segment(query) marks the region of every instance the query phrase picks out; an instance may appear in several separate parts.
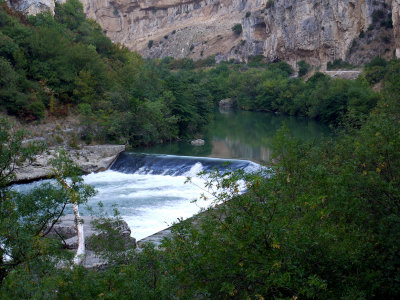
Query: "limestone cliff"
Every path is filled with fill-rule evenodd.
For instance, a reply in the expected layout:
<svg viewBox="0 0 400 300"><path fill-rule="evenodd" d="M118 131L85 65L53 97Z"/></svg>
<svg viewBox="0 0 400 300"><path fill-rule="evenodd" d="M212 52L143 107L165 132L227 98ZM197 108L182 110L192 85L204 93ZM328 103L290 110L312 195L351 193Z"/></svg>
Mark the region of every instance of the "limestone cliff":
<svg viewBox="0 0 400 300"><path fill-rule="evenodd" d="M171 56L177 58L190 57L194 59L204 58L214 54L217 60L246 60L249 56L261 54L272 60L285 60L293 65L302 58L315 65L325 65L327 61L338 59L347 59L354 63L362 63L371 57L378 55L392 56L395 48L400 57L400 0L110 0L80 0L88 17L96 20L102 27L105 33L115 42L119 42L147 57L162 57ZM239 34L233 32L232 27L236 24L242 24L243 31ZM55 1L57 0L9 0L25 2ZM393 29L391 25L391 15L393 19Z"/></svg>
<svg viewBox="0 0 400 300"><path fill-rule="evenodd" d="M11 8L29 15L35 15L42 12L46 11L50 11L54 16L54 14L55 3L63 3L67 0L7 0L8 4Z"/></svg>
<svg viewBox="0 0 400 300"><path fill-rule="evenodd" d="M262 54L270 60L285 60L293 65L302 58L315 65L325 65L327 61L347 58L356 63L363 63L365 59L360 59L360 55L367 59L376 55L383 55L390 56L394 47L393 36L399 44L399 0L393 0L393 18L394 30L390 28L387 45L382 45L381 35L387 35L385 30L376 31L375 23L383 23L390 19L392 1L377 0L222 0L85 0L81 0L88 16L97 20L111 39L120 42L137 51L146 57L161 57L172 56L176 58L190 57L194 59L215 55L217 60L244 59L251 55ZM365 42L360 41L361 54L355 51L356 40L365 32L374 30ZM231 28L239 22L243 28L242 34L235 34ZM376 47L371 47L372 40L377 40Z"/></svg>

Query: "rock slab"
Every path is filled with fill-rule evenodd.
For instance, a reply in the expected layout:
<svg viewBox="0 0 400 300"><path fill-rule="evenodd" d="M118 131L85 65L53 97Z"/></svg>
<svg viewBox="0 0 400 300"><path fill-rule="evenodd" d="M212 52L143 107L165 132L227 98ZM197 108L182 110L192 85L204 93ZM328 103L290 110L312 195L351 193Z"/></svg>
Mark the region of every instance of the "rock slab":
<svg viewBox="0 0 400 300"><path fill-rule="evenodd" d="M81 149L67 149L68 153L73 161L81 168L82 172L86 174L94 172L104 171L110 166L119 154L125 150L125 145L95 145L93 146L85 146ZM48 177L53 174L53 170L50 161L58 151L57 149L51 149L47 152L36 156L34 161L32 164L23 166L16 169L16 182L27 181L31 181Z"/></svg>

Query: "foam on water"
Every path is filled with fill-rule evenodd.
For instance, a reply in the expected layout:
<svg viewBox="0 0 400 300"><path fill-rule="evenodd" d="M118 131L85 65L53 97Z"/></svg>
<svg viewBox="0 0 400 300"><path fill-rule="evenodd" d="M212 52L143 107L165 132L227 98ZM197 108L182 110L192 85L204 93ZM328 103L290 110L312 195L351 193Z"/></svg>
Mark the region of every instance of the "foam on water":
<svg viewBox="0 0 400 300"><path fill-rule="evenodd" d="M92 185L99 193L89 201L89 205L95 210L99 202L101 202L106 212L111 213L116 206L122 218L127 222L131 229L133 238L140 239L155 233L169 226L179 218L185 219L197 213L201 208L205 208L211 204L211 200L207 202L200 200L192 204L192 200L199 199L203 191L200 187L204 186L205 181L196 177L192 179L192 183L185 183L187 177L183 176L174 176L143 174L126 174L110 170L99 173L94 173L84 176L85 183Z"/></svg>
<svg viewBox="0 0 400 300"><path fill-rule="evenodd" d="M204 191L206 179L196 176L199 172L211 170L216 167L224 169L243 169L247 172L257 171L261 166L249 161L235 160L227 167L227 160L218 159L156 155L147 155L123 154L109 170L98 173L93 173L83 176L84 182L94 187L98 193L88 201L88 204L95 213L101 210L99 206L101 201L103 211L112 217L115 208L119 211L120 215L128 224L132 232L132 236L139 240L166 228L179 219L185 219L192 216L212 204L213 198ZM14 185L15 189L21 192L26 192L44 182L53 182L48 180L23 185ZM91 212L82 205L79 210L83 215L87 215ZM207 201L199 200L203 193L210 197ZM239 183L240 189L244 191L246 187L243 183ZM185 183L187 177L191 177L191 182ZM72 209L68 208L66 213L72 213ZM194 204L193 200L197 200Z"/></svg>

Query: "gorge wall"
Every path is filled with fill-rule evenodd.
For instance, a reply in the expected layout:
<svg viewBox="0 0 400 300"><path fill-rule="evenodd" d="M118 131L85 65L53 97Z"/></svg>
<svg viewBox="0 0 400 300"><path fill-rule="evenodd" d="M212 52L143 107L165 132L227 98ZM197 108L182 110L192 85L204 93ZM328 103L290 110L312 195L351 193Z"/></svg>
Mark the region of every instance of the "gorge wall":
<svg viewBox="0 0 400 300"><path fill-rule="evenodd" d="M88 17L96 20L102 27L105 33L115 42L121 43L147 57L164 57L171 56L177 58L189 57L195 59L205 58L214 54L217 60L245 60L250 56L262 54L271 61L284 60L294 65L298 61L303 59L314 65L325 67L326 62L336 59L343 59L358 64L362 63L374 56L381 55L390 58L397 49L397 54L400 58L400 0L111 0L80 0ZM240 34L234 33L231 28L236 24L241 24L243 29ZM23 2L56 1L54 0L9 0Z"/></svg>

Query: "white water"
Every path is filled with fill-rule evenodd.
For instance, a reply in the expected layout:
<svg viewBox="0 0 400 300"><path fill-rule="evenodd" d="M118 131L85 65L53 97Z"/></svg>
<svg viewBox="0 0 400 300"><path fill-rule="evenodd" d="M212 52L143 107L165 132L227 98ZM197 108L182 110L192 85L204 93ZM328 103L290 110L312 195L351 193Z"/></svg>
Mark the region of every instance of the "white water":
<svg viewBox="0 0 400 300"><path fill-rule="evenodd" d="M139 240L164 229L180 219L186 219L198 213L202 208L206 208L212 204L214 198L204 190L206 179L198 177L197 174L207 167L193 157L185 157L167 156L166 162L162 161L163 156L158 155L145 157L149 163L145 170L138 169L127 173L111 170L98 173L93 173L83 176L84 182L97 190L97 195L88 200L88 205L95 215L102 211L109 216L113 216L115 208L126 222L131 229L131 235ZM254 163L236 160L235 163L249 172L258 170L260 166ZM25 192L44 182L55 182L50 180L45 180L37 182L12 187L21 192ZM198 158L207 164L224 161L217 159ZM80 206L81 215L88 215L92 212L85 206ZM176 173L191 165L190 169L179 176L165 175ZM131 167L130 162L121 157L123 169ZM200 199L203 193L208 199L207 201ZM187 177L191 177L191 182L185 183ZM66 213L72 213L72 209L68 208ZM153 167L158 175L153 174ZM241 185L241 190L245 189L244 185ZM154 163L154 158L159 159ZM171 163L171 158L176 161Z"/></svg>
<svg viewBox="0 0 400 300"><path fill-rule="evenodd" d="M109 170L99 173L94 173L84 176L85 183L92 185L98 192L96 196L89 200L89 205L96 209L100 201L104 206L104 210L110 214L112 214L114 207L119 211L120 215L128 224L132 231L131 235L138 240L153 234L164 229L180 218L185 219L194 215L202 208L206 208L211 204L212 200L207 201L199 200L195 203L191 201L198 199L204 191L199 187L203 187L205 181L196 177L192 179L192 183L185 183L187 176L173 176L142 174L127 174Z"/></svg>

